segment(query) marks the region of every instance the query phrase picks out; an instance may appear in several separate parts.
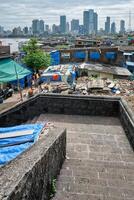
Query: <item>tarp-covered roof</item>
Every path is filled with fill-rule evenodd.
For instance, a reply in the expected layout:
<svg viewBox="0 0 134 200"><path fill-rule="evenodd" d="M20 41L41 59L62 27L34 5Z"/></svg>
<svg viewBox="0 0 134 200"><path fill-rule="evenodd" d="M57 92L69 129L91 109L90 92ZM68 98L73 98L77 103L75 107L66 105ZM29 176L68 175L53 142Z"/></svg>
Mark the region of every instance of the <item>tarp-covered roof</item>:
<svg viewBox="0 0 134 200"><path fill-rule="evenodd" d="M17 63L13 60L9 58L10 59L4 59L0 60L0 80L1 84L3 82L8 82L12 81L17 80L17 76L18 75L18 79L21 79L30 74L31 74L31 71L23 67ZM16 71L17 73L17 74L16 76Z"/></svg>

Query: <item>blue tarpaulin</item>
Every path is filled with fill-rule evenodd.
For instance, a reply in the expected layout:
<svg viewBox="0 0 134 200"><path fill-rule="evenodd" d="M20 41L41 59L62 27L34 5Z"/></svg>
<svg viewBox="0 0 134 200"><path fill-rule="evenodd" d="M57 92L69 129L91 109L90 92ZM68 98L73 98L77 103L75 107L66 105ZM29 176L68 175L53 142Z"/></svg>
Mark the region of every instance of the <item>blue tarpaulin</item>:
<svg viewBox="0 0 134 200"><path fill-rule="evenodd" d="M86 55L86 53L81 51L76 52L74 53L74 57L80 59L85 59Z"/></svg>
<svg viewBox="0 0 134 200"><path fill-rule="evenodd" d="M91 52L90 55L90 59L95 60L99 60L100 58L100 53L98 52Z"/></svg>
<svg viewBox="0 0 134 200"><path fill-rule="evenodd" d="M51 65L56 65L60 64L60 52L58 51L53 51L50 53L51 61Z"/></svg>
<svg viewBox="0 0 134 200"><path fill-rule="evenodd" d="M116 53L114 52L106 52L105 56L107 59L114 60L116 57Z"/></svg>
<svg viewBox="0 0 134 200"><path fill-rule="evenodd" d="M0 165L4 165L15 158L23 152L28 148L34 144L38 139L39 135L41 132L44 126L44 124L26 124L28 125L23 125L11 127L5 128L0 128L0 133L1 135L8 134L8 137L0 139ZM31 131L32 129L32 133L29 135L25 135L14 137L9 137L10 134L19 132L28 131L26 132Z"/></svg>
<svg viewBox="0 0 134 200"><path fill-rule="evenodd" d="M30 87L31 86L32 74L29 75L19 80L19 83L21 88ZM15 81L11 81L10 83L15 86L17 86L18 82L16 79ZM27 81L27 86L26 84Z"/></svg>

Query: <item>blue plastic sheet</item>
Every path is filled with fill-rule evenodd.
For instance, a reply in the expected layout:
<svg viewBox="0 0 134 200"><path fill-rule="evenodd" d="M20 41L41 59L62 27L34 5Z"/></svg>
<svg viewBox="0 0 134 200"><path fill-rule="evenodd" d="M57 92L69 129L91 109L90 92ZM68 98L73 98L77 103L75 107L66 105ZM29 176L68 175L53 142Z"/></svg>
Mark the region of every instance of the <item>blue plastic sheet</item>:
<svg viewBox="0 0 134 200"><path fill-rule="evenodd" d="M19 136L11 138L1 139L0 140L0 165L4 165L8 163L10 161L15 158L20 154L26 150L28 148L34 144L38 139L39 135L45 124L26 124L28 125L23 125L11 127L5 128L0 128L0 134L9 133L9 134L12 132L17 132L27 130L33 130L33 133L29 135L23 136Z"/></svg>
<svg viewBox="0 0 134 200"><path fill-rule="evenodd" d="M100 53L98 52L91 52L90 55L90 59L97 60L101 59L100 58Z"/></svg>
<svg viewBox="0 0 134 200"><path fill-rule="evenodd" d="M116 57L116 53L114 52L106 52L105 56L107 59L114 60Z"/></svg>
<svg viewBox="0 0 134 200"><path fill-rule="evenodd" d="M86 57L86 53L81 51L76 52L74 53L74 57L80 59L84 59Z"/></svg>
<svg viewBox="0 0 134 200"><path fill-rule="evenodd" d="M47 74L46 72L46 76L43 76L40 78L41 82L46 82L47 83L57 81L59 82L62 81L62 77L60 73L58 72L54 73L49 73ZM56 80L53 79L53 75L56 74L58 75L58 79Z"/></svg>
<svg viewBox="0 0 134 200"><path fill-rule="evenodd" d="M58 51L53 51L50 53L51 61L51 65L56 65L60 64L60 52Z"/></svg>

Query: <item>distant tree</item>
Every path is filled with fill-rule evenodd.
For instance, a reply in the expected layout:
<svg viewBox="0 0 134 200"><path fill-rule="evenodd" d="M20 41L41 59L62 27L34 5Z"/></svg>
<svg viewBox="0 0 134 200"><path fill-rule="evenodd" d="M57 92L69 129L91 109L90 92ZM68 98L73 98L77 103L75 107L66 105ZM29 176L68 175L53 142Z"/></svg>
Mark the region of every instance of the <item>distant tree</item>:
<svg viewBox="0 0 134 200"><path fill-rule="evenodd" d="M27 45L24 45L22 50L26 53L26 55L23 59L22 61L29 67L36 71L37 70L48 67L50 65L51 61L50 55L49 54L42 51L38 45L38 43L37 39L33 38L31 39L30 39Z"/></svg>

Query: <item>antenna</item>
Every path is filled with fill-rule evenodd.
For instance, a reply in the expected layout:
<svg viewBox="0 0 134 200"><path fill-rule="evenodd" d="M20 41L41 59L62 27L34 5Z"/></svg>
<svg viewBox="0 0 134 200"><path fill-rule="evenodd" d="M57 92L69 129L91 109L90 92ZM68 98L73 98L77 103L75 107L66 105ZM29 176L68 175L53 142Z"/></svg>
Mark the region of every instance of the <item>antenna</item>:
<svg viewBox="0 0 134 200"><path fill-rule="evenodd" d="M129 30L131 33L131 10L129 10Z"/></svg>

